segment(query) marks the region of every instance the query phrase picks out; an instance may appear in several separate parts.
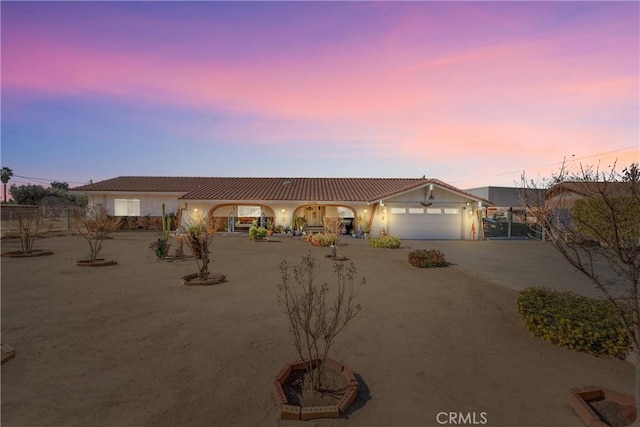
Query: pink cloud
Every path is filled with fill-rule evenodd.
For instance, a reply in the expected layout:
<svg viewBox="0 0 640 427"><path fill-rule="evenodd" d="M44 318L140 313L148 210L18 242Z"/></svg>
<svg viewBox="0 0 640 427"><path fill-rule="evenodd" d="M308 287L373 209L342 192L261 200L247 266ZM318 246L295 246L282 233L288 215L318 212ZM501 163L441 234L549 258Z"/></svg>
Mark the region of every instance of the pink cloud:
<svg viewBox="0 0 640 427"><path fill-rule="evenodd" d="M512 43L461 51L412 64L399 52L381 52L373 56L355 57L339 53L329 61L305 58L280 58L279 62L236 63L192 60L176 62L150 54L94 51L32 39L4 52L3 85L74 94L87 93L126 97L148 102L169 102L205 108L218 108L287 117L361 118L401 117L417 108L434 108L443 104L455 105L461 102L497 101L504 103L526 103L536 105L582 105L589 103L618 102L622 99L630 99L638 82L631 76L606 74L600 65L560 59L549 62L551 46L546 43Z"/></svg>
<svg viewBox="0 0 640 427"><path fill-rule="evenodd" d="M448 43L445 48L432 43L412 43L412 37L436 37L449 27L434 17L426 20L407 12L392 32L369 45L360 41L340 45L314 46L310 52L290 55L283 51L272 57L263 54L251 59L215 60L194 56L174 60L153 50L96 49L23 34L19 43L3 45L2 88L22 88L66 96L104 96L142 105L169 105L182 108L259 117L235 126L217 126L190 132L237 141L248 139L293 146L300 140L327 140L330 146L348 146L374 157L432 157L435 149L441 157L477 158L489 152L491 156L520 156L537 164L565 156L577 147L591 153L601 151L603 146L625 146L638 139L636 111L620 111L620 105L638 105L637 58L628 58L629 47L612 44L609 49L586 49L577 54L570 49L575 40L571 36L504 39L483 43ZM503 28L515 28L505 16L480 14ZM616 115L607 124L599 125L590 121L608 114ZM478 11L468 11L454 18L462 22Z"/></svg>

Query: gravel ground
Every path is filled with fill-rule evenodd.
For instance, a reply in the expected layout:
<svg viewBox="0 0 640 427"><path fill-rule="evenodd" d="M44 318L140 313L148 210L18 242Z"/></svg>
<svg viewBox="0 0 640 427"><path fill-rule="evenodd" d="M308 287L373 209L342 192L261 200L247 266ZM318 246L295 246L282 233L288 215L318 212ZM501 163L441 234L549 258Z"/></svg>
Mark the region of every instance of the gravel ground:
<svg viewBox="0 0 640 427"><path fill-rule="evenodd" d="M215 236L211 271L226 274L227 283L209 287L184 287L178 278L196 270L195 262L167 262L156 260L148 246L157 236L148 232L118 233L104 244L103 256L118 261L116 266L97 268L77 267L73 261L86 258L87 245L80 237L68 235L39 239L35 248L54 250L54 255L28 259L2 258L2 342L15 348L17 357L2 366L2 426L90 425L95 426L271 426L300 424L280 420L271 392L272 380L285 363L298 359L289 337L287 322L276 303L280 260L296 263L310 250L321 267L320 278L332 283L331 261L324 258L329 248L317 248L292 237L282 237L278 243L252 243L245 237ZM473 417L489 426L582 426L580 421L566 402L569 388L596 384L628 394L633 390L633 364L624 361L601 359L550 345L525 331L515 307L517 290L532 284L581 287L580 280L559 261L549 246L538 242L446 242L406 241L399 250L372 249L363 240L347 239L340 252L353 260L368 282L359 295L362 311L339 337L330 356L349 365L362 383L359 397L343 419L310 421L316 426L437 426L449 419L449 412ZM406 262L408 248L440 248L455 265L439 269L415 269ZM17 240L3 239L2 251L18 249Z"/></svg>

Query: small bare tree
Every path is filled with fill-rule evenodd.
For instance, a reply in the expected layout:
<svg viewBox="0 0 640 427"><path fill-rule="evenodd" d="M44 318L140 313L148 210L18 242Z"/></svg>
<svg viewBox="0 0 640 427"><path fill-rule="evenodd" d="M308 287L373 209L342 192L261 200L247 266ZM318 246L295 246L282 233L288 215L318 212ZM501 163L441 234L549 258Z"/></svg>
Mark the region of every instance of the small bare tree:
<svg viewBox="0 0 640 427"><path fill-rule="evenodd" d="M337 259L337 249L340 243L340 240L344 226L343 221L341 217L324 217L323 222L325 231L333 236L334 236L335 242L332 246L332 257Z"/></svg>
<svg viewBox="0 0 640 427"><path fill-rule="evenodd" d="M571 173L564 163L559 174L553 177L548 185L539 185L522 177L522 198L527 204L528 211L535 216L536 220L543 230L543 234L572 266L589 278L616 312L632 346L635 364L635 395L637 414L640 421L640 203L640 172L637 164L633 164L621 173L616 172L615 165L608 171L581 167L580 171ZM546 188L546 198L540 198L539 188Z"/></svg>
<svg viewBox="0 0 640 427"><path fill-rule="evenodd" d="M102 248L103 242L110 234L118 229L120 225L120 219L110 216L106 208L101 205L94 205L88 207L86 211L78 210L74 213L74 230L86 240L90 248L89 260L92 264L95 262Z"/></svg>
<svg viewBox="0 0 640 427"><path fill-rule="evenodd" d="M334 268L337 281L334 298L330 299L329 286L325 283L321 285L316 284L316 262L310 253L303 257L300 265L293 267L293 282L291 278L290 268L285 260L281 264L282 283L278 287L279 291L278 302L283 312L288 318L295 347L301 360L309 361L306 371L310 379L312 390L321 392L325 391L322 383L325 370L322 361L327 359L331 347L337 337L351 320L357 316L361 309L360 305L355 303L355 299L360 288L366 281L363 277L359 286L354 286L356 268L353 262L347 267L341 263L335 263ZM318 364L314 371L312 364L314 361Z"/></svg>
<svg viewBox="0 0 640 427"><path fill-rule="evenodd" d="M198 267L198 278L205 281L209 277L210 249L214 233L224 225L224 218L217 218L212 222L208 222L202 214L195 213L190 215L187 219L187 224L185 233L186 235L184 240L195 259Z"/></svg>
<svg viewBox="0 0 640 427"><path fill-rule="evenodd" d="M20 208L11 213L17 217L13 225L19 235L21 244L21 252L24 254L32 253L35 240L37 237L51 230L51 224L46 222L41 208L37 207L32 208Z"/></svg>

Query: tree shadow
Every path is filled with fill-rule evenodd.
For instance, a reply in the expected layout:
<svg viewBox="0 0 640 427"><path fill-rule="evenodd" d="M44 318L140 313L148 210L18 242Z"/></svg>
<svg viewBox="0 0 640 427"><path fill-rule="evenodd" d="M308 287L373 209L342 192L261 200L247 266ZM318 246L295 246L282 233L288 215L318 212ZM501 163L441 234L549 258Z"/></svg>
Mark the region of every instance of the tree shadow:
<svg viewBox="0 0 640 427"><path fill-rule="evenodd" d="M359 410L366 405L366 404L371 398L369 388L366 383L363 379L359 374L354 373L355 378L358 382L358 392L356 398L343 414L342 413L341 418L347 418L355 412Z"/></svg>

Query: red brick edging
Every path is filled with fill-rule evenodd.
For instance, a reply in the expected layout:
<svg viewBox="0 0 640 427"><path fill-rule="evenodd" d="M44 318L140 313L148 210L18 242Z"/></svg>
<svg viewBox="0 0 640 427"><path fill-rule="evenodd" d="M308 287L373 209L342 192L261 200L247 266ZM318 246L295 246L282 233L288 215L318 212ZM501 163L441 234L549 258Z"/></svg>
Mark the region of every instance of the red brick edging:
<svg viewBox="0 0 640 427"><path fill-rule="evenodd" d="M327 368L336 372L341 372L349 384L347 391L342 398L336 405L328 406L302 406L289 404L285 393L282 386L293 370L301 370L306 368L311 362L314 366L318 360L310 361L300 361L286 364L276 376L273 385L273 391L274 397L280 409L280 418L283 420L309 420L319 418L338 418L349 406L357 398L358 382L351 369L341 363L327 357L324 361Z"/></svg>
<svg viewBox="0 0 640 427"><path fill-rule="evenodd" d="M632 423L636 418L636 411L634 398L632 395L621 393L601 387L591 386L577 388L571 388L569 396L569 403L587 427L609 427L609 424L602 422L598 416L587 402L595 400L603 399L615 402L623 407L623 416Z"/></svg>
<svg viewBox="0 0 640 427"><path fill-rule="evenodd" d="M10 346L6 344L1 344L1 364L3 365L7 362L15 357L15 350Z"/></svg>
<svg viewBox="0 0 640 427"><path fill-rule="evenodd" d="M35 249L29 252L17 251L2 252L1 255L3 257L26 258L53 255L53 251L47 250Z"/></svg>

